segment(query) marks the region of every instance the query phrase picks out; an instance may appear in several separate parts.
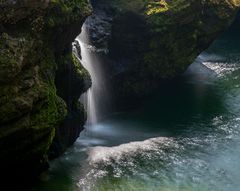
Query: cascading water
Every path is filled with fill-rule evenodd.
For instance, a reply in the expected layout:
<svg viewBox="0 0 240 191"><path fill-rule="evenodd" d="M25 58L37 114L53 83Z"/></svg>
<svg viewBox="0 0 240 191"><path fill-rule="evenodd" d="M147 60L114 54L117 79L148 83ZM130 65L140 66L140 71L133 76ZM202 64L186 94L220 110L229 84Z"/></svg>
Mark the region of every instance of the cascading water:
<svg viewBox="0 0 240 191"><path fill-rule="evenodd" d="M90 128L86 128L85 132L65 154L52 162L48 178L43 180L34 191L56 190L61 191L124 191L204 191L239 191L240 185L240 166L239 162L240 154L240 54L240 39L239 35L240 27L236 25L209 48L206 52L202 53L186 73L174 80L162 85L160 91L140 105L137 109L109 116L99 122ZM79 45L82 49L82 55L81 62L88 70L92 76L93 86L85 95L85 106L88 106L88 124L96 122L104 107L100 103L106 104L108 99L104 94L106 85L103 80L103 63L97 53L89 43L87 25L84 25L82 34L78 38Z"/></svg>
<svg viewBox="0 0 240 191"><path fill-rule="evenodd" d="M91 77L92 81L92 85L90 89L86 93L81 96L80 100L83 104L87 112L87 120L86 125L87 127L95 124L104 114L106 110L109 101L109 97L107 92L106 81L104 77L104 69L101 58L99 55L99 50L93 46L90 39L88 26L89 22L89 19L87 19L82 28L81 34L76 38L75 42L78 46L75 46L75 52L82 64L89 73ZM81 50L79 52L77 55L77 48Z"/></svg>

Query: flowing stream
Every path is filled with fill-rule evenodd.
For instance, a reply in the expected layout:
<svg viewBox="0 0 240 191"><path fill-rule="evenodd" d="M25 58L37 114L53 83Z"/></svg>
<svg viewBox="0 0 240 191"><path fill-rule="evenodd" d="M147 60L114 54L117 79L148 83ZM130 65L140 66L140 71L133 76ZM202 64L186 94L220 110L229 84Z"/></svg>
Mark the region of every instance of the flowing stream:
<svg viewBox="0 0 240 191"><path fill-rule="evenodd" d="M190 67L186 73L177 79L163 84L158 93L152 97L145 100L143 104L131 111L110 115L97 122L98 112L96 108L94 89L99 87L99 73L96 74L97 62L90 64L93 55L81 40L83 65L89 70L93 79L93 86L88 93L88 112L92 116L89 123L73 147L68 150L62 157L52 162L51 168L46 176L35 186L34 190L42 191L145 191L240 191L240 58L240 46L239 29L233 28L213 44L206 52L202 53Z"/></svg>

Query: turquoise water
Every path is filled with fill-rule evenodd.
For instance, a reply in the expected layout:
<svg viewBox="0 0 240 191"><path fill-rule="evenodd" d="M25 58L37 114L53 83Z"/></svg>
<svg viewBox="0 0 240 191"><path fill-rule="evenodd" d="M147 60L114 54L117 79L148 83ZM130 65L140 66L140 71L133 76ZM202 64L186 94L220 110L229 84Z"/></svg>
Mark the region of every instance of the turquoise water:
<svg viewBox="0 0 240 191"><path fill-rule="evenodd" d="M136 191L240 191L240 185L240 69L240 39L237 35L240 29L232 29L213 44L208 51L201 54L195 62L191 65L186 73L179 78L163 84L156 95L148 98L132 111L114 114L107 117L96 125L87 128L81 135L73 147L68 150L62 157L52 162L50 169L35 186L33 190L42 191Z"/></svg>

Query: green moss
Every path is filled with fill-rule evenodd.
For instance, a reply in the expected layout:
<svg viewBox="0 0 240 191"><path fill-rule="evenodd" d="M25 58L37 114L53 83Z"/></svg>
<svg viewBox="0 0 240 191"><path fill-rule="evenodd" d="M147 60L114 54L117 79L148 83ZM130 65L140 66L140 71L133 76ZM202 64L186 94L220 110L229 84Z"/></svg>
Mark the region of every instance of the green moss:
<svg viewBox="0 0 240 191"><path fill-rule="evenodd" d="M66 117L67 111L65 102L60 98L56 95L56 91L54 87L48 87L47 92L46 90L47 96L47 100L44 101L46 102L40 109L40 110L33 114L35 115L31 116L31 128L37 129L54 128Z"/></svg>
<svg viewBox="0 0 240 191"><path fill-rule="evenodd" d="M0 37L0 81L4 81L9 80L18 74L23 66L22 59L23 55L26 50L27 49L31 47L31 43L26 41L25 39L11 38L7 33L3 33Z"/></svg>
<svg viewBox="0 0 240 191"><path fill-rule="evenodd" d="M75 73L77 74L77 78L79 79L91 81L90 76L87 70L83 67L78 59L75 54L71 54L71 59L73 62Z"/></svg>
<svg viewBox="0 0 240 191"><path fill-rule="evenodd" d="M44 98L44 102L40 102L39 106L35 106L36 111L31 116L31 128L38 130L51 129L51 133L49 135L51 138L51 142L53 137L52 136L53 132L54 132L56 127L63 121L67 114L67 107L65 102L59 97L58 97L55 85L55 71L57 67L56 68L55 58L50 45L46 46L47 45L46 43L44 48L42 48L41 57L43 58L40 65L39 76L42 82L41 82L40 86L36 89L32 88L32 91L41 92L41 97Z"/></svg>
<svg viewBox="0 0 240 191"><path fill-rule="evenodd" d="M55 1L51 1L51 3L54 8L50 10L46 18L46 22L47 24L50 28L55 27L61 25L71 24L75 22L79 21L79 18L83 18L91 13L91 8L87 0L53 0Z"/></svg>
<svg viewBox="0 0 240 191"><path fill-rule="evenodd" d="M65 55L60 58L61 61L62 62L58 63L58 67L62 68L66 68L70 66L67 65L71 65L72 75L72 80L74 81L78 81L79 83L77 84L82 84L86 83L86 86L89 86L87 87L88 89L90 85L87 85L89 82L90 80L91 82L90 76L88 72L81 64L79 60L74 53L70 53L66 55ZM82 87L82 85L78 85L81 87Z"/></svg>
<svg viewBox="0 0 240 191"><path fill-rule="evenodd" d="M168 9L168 5L165 0L161 0L157 1L153 0L152 1L148 1L148 3L146 7L146 14L149 16L154 14L158 14L163 12L168 11L169 7Z"/></svg>

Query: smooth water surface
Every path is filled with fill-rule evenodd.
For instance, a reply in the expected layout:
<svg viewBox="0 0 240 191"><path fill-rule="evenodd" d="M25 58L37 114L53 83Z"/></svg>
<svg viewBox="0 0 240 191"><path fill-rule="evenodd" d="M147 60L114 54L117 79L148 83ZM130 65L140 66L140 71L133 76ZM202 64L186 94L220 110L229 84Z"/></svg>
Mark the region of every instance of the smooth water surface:
<svg viewBox="0 0 240 191"><path fill-rule="evenodd" d="M146 100L134 110L127 112L110 115L96 125L87 127L73 147L68 150L62 157L52 162L50 170L35 187L36 191L144 191L240 191L240 63L240 39L234 29L214 43L209 50L201 54L193 65L189 67L188 71L176 80L163 84L158 93Z"/></svg>

